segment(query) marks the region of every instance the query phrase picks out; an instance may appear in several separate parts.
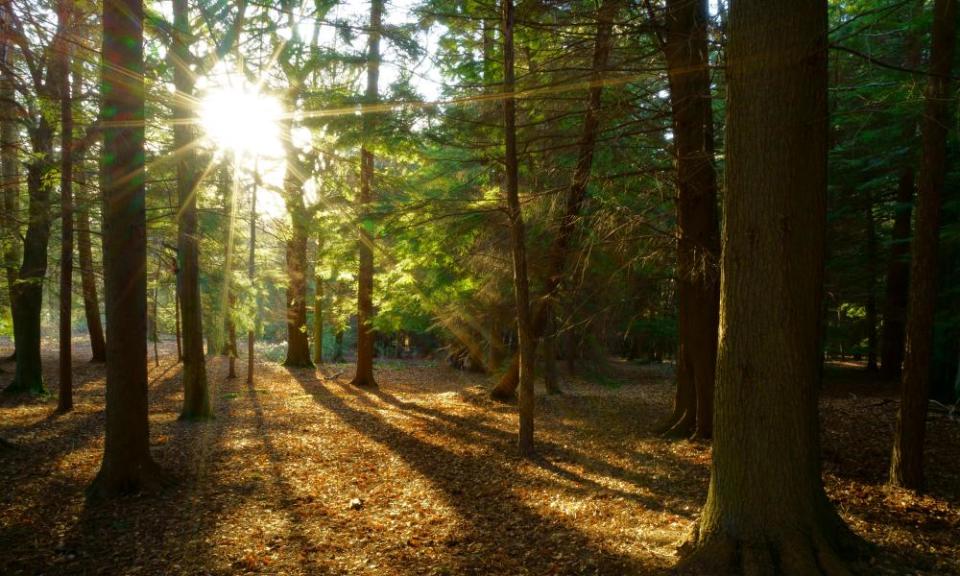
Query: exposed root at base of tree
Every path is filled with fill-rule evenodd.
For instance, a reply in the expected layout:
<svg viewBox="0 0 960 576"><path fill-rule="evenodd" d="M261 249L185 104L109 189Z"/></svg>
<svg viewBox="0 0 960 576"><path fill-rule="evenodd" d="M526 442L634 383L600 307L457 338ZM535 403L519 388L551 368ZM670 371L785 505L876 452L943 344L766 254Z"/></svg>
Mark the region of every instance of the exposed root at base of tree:
<svg viewBox="0 0 960 576"><path fill-rule="evenodd" d="M138 464L124 464L120 470L113 470L106 461L86 491L87 500L94 502L118 497L142 494L151 494L159 492L164 488L173 484L172 478L155 462L148 455Z"/></svg>
<svg viewBox="0 0 960 576"><path fill-rule="evenodd" d="M374 389L379 387L375 379L371 377L364 377L356 376L350 381L350 385L355 387L369 389Z"/></svg>
<svg viewBox="0 0 960 576"><path fill-rule="evenodd" d="M724 534L713 535L705 541L695 543L692 538L681 546L681 553L684 557L677 568L678 573L711 576L741 575L746 576L776 575L791 576L848 576L852 574L844 558L821 536L806 536L797 533L775 540L751 541Z"/></svg>
<svg viewBox="0 0 960 576"><path fill-rule="evenodd" d="M654 429L654 433L666 438L674 438L676 439L689 438L695 433L695 424L694 417L688 412L684 411L678 413L676 412L665 422Z"/></svg>

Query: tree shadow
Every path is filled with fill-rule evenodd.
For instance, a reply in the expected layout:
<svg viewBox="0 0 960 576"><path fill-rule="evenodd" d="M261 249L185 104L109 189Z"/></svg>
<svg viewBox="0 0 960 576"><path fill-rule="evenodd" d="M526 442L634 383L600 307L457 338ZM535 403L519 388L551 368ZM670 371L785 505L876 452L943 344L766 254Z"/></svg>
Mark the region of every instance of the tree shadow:
<svg viewBox="0 0 960 576"><path fill-rule="evenodd" d="M387 448L444 495L444 503L452 508L460 519L463 533L447 542L451 549L466 547L469 553L449 554L456 565L451 572L458 574L484 574L479 563L470 561L472 555L504 558L503 573L516 573L522 569L532 573L550 573L552 558L546 552L552 549L576 550L581 573L604 574L649 573L663 568L643 563L639 559L618 553L558 518L544 516L523 502L516 492L517 471L494 458L470 452L455 453L441 445L425 441L391 424L376 410L361 410L351 407L334 389L302 372L288 371L321 407L334 414L343 422L370 440ZM441 437L453 433L448 426L431 430ZM385 399L390 396L381 390L372 394ZM465 433L462 438L475 441L475 437Z"/></svg>

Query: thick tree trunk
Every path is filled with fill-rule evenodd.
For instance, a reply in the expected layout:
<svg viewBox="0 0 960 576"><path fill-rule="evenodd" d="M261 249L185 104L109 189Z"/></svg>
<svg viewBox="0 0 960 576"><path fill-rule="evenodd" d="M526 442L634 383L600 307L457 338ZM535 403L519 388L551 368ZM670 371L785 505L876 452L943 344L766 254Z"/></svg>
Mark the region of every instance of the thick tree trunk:
<svg viewBox="0 0 960 576"><path fill-rule="evenodd" d="M595 144L599 131L603 79L612 46L612 29L614 19L620 8L620 0L605 0L598 13L597 34L594 49L590 88L578 151L578 159L567 191L564 211L558 219L558 230L548 256L548 272L544 289L545 297L532 315L531 328L531 353L535 355L537 339L542 332L547 318L547 307L555 299L564 275L565 266L570 250L591 174ZM491 391L493 399L506 400L514 397L520 380L518 351L498 383Z"/></svg>
<svg viewBox="0 0 960 576"><path fill-rule="evenodd" d="M727 56L728 95L721 300L712 473L706 504L685 552L685 568L699 574L847 574L839 555L849 533L825 496L821 478L817 397L826 215L828 127L827 90L827 1L797 2L786 0L739 0L731 4Z"/></svg>
<svg viewBox="0 0 960 576"><path fill-rule="evenodd" d="M192 116L193 94L193 72L186 67L190 59L189 43L192 36L187 0L173 0L174 22L173 50L178 62L174 69L174 83L177 91L173 106L174 120L181 120L174 125L174 146L177 151L177 185L179 212L177 244L178 266L178 288L181 306L183 353L182 377L184 394L180 418L184 420L202 420L212 417L203 346L202 309L199 284L199 241L196 190L199 184L199 172L196 165L195 130L189 120Z"/></svg>
<svg viewBox="0 0 960 576"><path fill-rule="evenodd" d="M950 78L956 41L958 0L937 0L934 4L934 18L930 66L922 127L922 157L919 178L915 231L911 261L909 305L906 329L906 348L901 385L901 401L891 461L890 482L895 485L917 490L924 486L923 455L930 382L930 367L932 358L933 322L937 292L937 259L941 205L947 166L946 143L950 122L951 101Z"/></svg>
<svg viewBox="0 0 960 576"><path fill-rule="evenodd" d="M41 355L41 321L43 286L47 268L47 254L50 232L50 198L51 192L48 174L55 164L53 157L53 131L47 120L41 116L30 132L33 143L34 158L27 166L27 181L29 200L28 216L29 220L23 247L22 262L12 300L14 331L16 350L16 370L14 380L5 390L10 393L21 392L40 394L45 392L42 376Z"/></svg>
<svg viewBox="0 0 960 576"><path fill-rule="evenodd" d="M61 233L59 315L59 369L58 412L69 412L73 407L72 352L73 240L74 232L73 217L73 106L70 82L70 50L66 39L69 29L72 0L60 0L58 7L58 37L59 51L57 59L58 87L60 91L61 131L61 172L60 176L61 196Z"/></svg>
<svg viewBox="0 0 960 576"><path fill-rule="evenodd" d="M705 0L667 0L667 38L664 48L667 60L673 120L678 192L678 270L679 320L678 385L673 419L667 424L672 431L708 439L712 433L712 411L719 303L719 234L717 210L717 185L713 154L713 125L707 33L707 8Z"/></svg>
<svg viewBox="0 0 960 576"><path fill-rule="evenodd" d="M360 193L358 198L360 219L358 248L359 256L358 295L358 310L357 319L358 325L356 373L351 384L362 387L377 387L373 370L374 342L372 294L373 288L374 262L373 258L374 224L369 215L369 204L373 201L372 184L375 168L374 154L368 147L376 126L376 118L366 111L363 118L364 144L361 149ZM368 38L367 84L364 102L369 106L375 105L379 98L379 76L381 23L384 4L382 0L371 0L370 27Z"/></svg>
<svg viewBox="0 0 960 576"><path fill-rule="evenodd" d="M506 197L507 209L510 225L516 311L517 317L519 393L519 434L518 447L521 456L528 457L534 454L534 382L535 356L534 333L531 316L526 254L526 242L523 216L519 198L519 184L516 127L516 104L513 95L515 87L514 56L514 31L515 13L513 0L502 0L502 29L504 72L504 109L505 174L503 191Z"/></svg>
<svg viewBox="0 0 960 576"><path fill-rule="evenodd" d="M102 465L90 489L91 496L108 496L137 492L161 483L162 474L150 456L146 356L146 236L144 162L143 6L140 0L105 0L103 7L102 115L104 122L102 191L104 202L105 295L107 315L106 430Z"/></svg>
<svg viewBox="0 0 960 576"><path fill-rule="evenodd" d="M305 210L295 209L291 215L292 225L291 237L286 241L286 261L288 280L286 295L288 348L284 366L293 367L312 367L307 331L306 316L306 253L307 243ZM295 181L291 184L300 189L300 185ZM288 173L288 179L297 177ZM302 209L302 196L300 202Z"/></svg>
<svg viewBox="0 0 960 576"><path fill-rule="evenodd" d="M84 172L80 170L76 177L78 191L84 196L76 203L77 241L85 317L88 329L92 353L91 362L104 362L106 358L106 349L100 312L96 278L93 257L93 250L90 226L89 204L92 200L87 193Z"/></svg>

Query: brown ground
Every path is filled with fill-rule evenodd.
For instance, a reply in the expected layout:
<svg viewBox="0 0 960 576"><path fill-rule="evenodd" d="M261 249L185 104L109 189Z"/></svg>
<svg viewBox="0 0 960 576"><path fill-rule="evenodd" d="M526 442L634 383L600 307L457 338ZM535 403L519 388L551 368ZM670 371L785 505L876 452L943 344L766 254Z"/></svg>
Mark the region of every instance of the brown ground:
<svg viewBox="0 0 960 576"><path fill-rule="evenodd" d="M378 366L379 391L365 392L349 388L350 365L327 366L321 371L288 371L276 365L262 365L255 386L236 380L225 380L225 363L218 358L210 366L218 419L209 423L179 423L179 368L167 355L151 373L151 429L154 458L177 479L165 492L88 505L82 493L97 471L102 449L103 367L77 362L77 410L66 416L54 416L55 400L0 399L0 436L16 445L14 450L0 448L0 574L479 574L655 574L667 572L676 562L675 545L697 516L708 482L709 446L661 439L650 431L668 411L672 390L664 368L614 365L618 389L567 380L565 396L538 398L538 461L526 462L514 457L515 408L490 402L484 393L485 378L417 363L385 363ZM932 416L929 437L930 495L921 497L883 487L896 404L889 392L858 376L847 366L830 369L836 383L823 398L826 488L854 530L879 546L859 567L868 574L960 574L960 423ZM55 385L56 363L51 356L47 382Z"/></svg>

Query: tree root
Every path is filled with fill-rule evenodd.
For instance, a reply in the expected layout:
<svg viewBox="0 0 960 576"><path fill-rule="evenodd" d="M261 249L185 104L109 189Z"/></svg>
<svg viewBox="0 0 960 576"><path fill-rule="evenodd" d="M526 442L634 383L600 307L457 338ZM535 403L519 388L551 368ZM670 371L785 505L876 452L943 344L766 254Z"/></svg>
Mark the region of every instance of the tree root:
<svg viewBox="0 0 960 576"><path fill-rule="evenodd" d="M680 547L681 560L676 573L703 576L726 576L731 575L754 576L848 576L852 574L846 563L830 543L820 535L809 536L796 532L775 539L753 540L738 539L726 534L711 535L706 541L698 541L696 529Z"/></svg>
<svg viewBox="0 0 960 576"><path fill-rule="evenodd" d="M173 479L150 458L146 457L139 465L133 466L126 464L115 470L109 463L105 462L86 492L88 501L95 502L125 496L143 494L155 494L173 483Z"/></svg>
<svg viewBox="0 0 960 576"><path fill-rule="evenodd" d="M361 388L370 389L374 389L378 388L378 385L374 378L360 377L362 376L358 375L351 380L350 385Z"/></svg>

